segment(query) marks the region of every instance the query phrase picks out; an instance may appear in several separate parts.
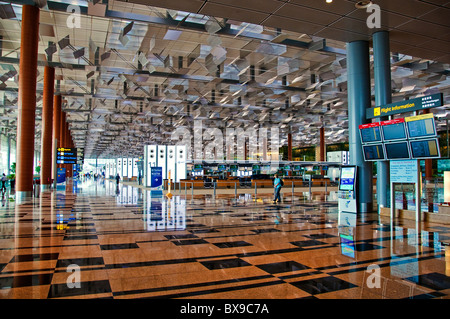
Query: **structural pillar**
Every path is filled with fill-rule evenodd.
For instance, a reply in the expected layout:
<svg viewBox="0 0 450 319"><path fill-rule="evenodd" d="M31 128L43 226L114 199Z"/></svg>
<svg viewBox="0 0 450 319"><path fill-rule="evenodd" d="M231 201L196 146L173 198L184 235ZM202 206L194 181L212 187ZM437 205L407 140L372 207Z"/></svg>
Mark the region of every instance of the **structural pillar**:
<svg viewBox="0 0 450 319"><path fill-rule="evenodd" d="M288 161L292 161L292 134L290 131L287 136L288 152L287 157Z"/></svg>
<svg viewBox="0 0 450 319"><path fill-rule="evenodd" d="M349 127L349 149L350 165L357 165L357 181L356 196L358 204L358 212L361 213L371 212L373 208L373 192L372 169L372 163L364 160L358 126L366 123L366 109L371 106L370 72L369 51L369 45L368 41L354 41L347 44L347 62L348 84L348 105Z"/></svg>
<svg viewBox="0 0 450 319"><path fill-rule="evenodd" d="M17 128L16 171L16 200L19 204L25 199L32 196L33 186L33 169L35 134L36 93L37 61L39 34L39 8L31 5L22 5L22 12L21 35L19 75L18 106Z"/></svg>
<svg viewBox="0 0 450 319"><path fill-rule="evenodd" d="M380 31L373 34L373 46L375 93L375 105L380 106L392 103L391 76L390 51L389 40L389 35L388 31ZM390 188L389 161L377 161L377 183L376 185L377 201L379 207L389 207L390 196L389 194ZM388 117L380 117L380 121L388 120Z"/></svg>
<svg viewBox="0 0 450 319"><path fill-rule="evenodd" d="M45 65L44 72L43 104L42 111L42 119L41 150L41 162L40 181L41 189L44 190L51 188L52 168L52 154L53 156L52 148L53 144L52 140L53 120L53 109L54 85L55 69Z"/></svg>
<svg viewBox="0 0 450 319"><path fill-rule="evenodd" d="M320 127L320 143L319 148L320 152L319 159L320 162L325 162L325 139L324 126ZM323 170L323 166L321 170L321 175L325 175L325 170Z"/></svg>
<svg viewBox="0 0 450 319"><path fill-rule="evenodd" d="M426 159L424 160L425 164L425 179L428 183L429 182L433 180L433 175L432 168L433 160L431 159ZM425 109L421 112L424 114L426 114L430 113L430 109Z"/></svg>
<svg viewBox="0 0 450 319"><path fill-rule="evenodd" d="M61 135L60 136L61 116L61 111L62 99L61 95L56 95L54 96L53 119L53 160L52 162L54 166L52 172L52 177L55 181L56 180L57 174L57 149L60 145Z"/></svg>

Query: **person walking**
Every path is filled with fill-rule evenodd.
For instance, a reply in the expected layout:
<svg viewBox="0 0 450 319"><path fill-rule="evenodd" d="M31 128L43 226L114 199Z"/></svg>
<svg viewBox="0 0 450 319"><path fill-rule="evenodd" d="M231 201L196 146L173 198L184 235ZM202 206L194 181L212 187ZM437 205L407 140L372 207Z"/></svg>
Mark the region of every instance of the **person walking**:
<svg viewBox="0 0 450 319"><path fill-rule="evenodd" d="M274 177L275 177L274 182L274 197L273 203L280 202L281 202L281 194L280 196L281 189L283 185L283 182L281 178L279 178L278 174L275 174Z"/></svg>
<svg viewBox="0 0 450 319"><path fill-rule="evenodd" d="M116 184L118 187L120 179L120 176L117 172L116 179Z"/></svg>
<svg viewBox="0 0 450 319"><path fill-rule="evenodd" d="M3 196L5 194L7 189L6 188L7 178L5 173L4 172L1 178L1 192Z"/></svg>

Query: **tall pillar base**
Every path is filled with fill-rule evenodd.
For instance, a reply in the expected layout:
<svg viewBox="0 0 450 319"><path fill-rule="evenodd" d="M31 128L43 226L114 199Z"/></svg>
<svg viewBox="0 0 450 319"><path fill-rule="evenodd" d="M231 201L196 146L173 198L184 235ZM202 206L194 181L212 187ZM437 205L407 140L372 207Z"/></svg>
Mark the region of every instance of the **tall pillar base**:
<svg viewBox="0 0 450 319"><path fill-rule="evenodd" d="M17 191L15 192L16 204L22 204L31 201L32 199L33 192L31 191Z"/></svg>
<svg viewBox="0 0 450 319"><path fill-rule="evenodd" d="M52 185L50 184L42 184L40 185L41 191L50 191L52 189Z"/></svg>
<svg viewBox="0 0 450 319"><path fill-rule="evenodd" d="M360 203L359 206L359 212L362 213L369 213L373 212L373 203L369 203L371 202L367 203Z"/></svg>

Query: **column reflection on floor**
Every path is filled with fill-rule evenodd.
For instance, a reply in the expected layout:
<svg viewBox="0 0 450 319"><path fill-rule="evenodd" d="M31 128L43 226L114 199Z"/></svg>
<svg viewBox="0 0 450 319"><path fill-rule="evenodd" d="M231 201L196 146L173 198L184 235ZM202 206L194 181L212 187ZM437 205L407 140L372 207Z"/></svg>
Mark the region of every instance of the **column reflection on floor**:
<svg viewBox="0 0 450 319"><path fill-rule="evenodd" d="M338 213L336 192L293 193L283 190L283 203L272 205L272 194L206 195L176 194L170 200L162 193L108 180L83 179L58 186L57 190L46 192L22 206L8 200L0 209L0 298L284 298L448 298L450 294L449 265L447 244L450 238L450 226L410 221L390 220L374 213L363 216ZM80 286L69 283L78 278ZM73 269L80 270L77 278Z"/></svg>

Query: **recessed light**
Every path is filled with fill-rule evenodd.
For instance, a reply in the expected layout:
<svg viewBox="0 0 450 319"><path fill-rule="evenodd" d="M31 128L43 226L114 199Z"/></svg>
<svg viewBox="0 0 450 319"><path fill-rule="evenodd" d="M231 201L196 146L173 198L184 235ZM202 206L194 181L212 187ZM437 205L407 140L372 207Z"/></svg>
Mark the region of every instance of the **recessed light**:
<svg viewBox="0 0 450 319"><path fill-rule="evenodd" d="M374 3L371 2L373 1L368 0L364 0L362 1L357 1L359 2L355 3L355 7L358 9L365 9Z"/></svg>
<svg viewBox="0 0 450 319"><path fill-rule="evenodd" d="M332 3L333 0L326 0L326 3Z"/></svg>

